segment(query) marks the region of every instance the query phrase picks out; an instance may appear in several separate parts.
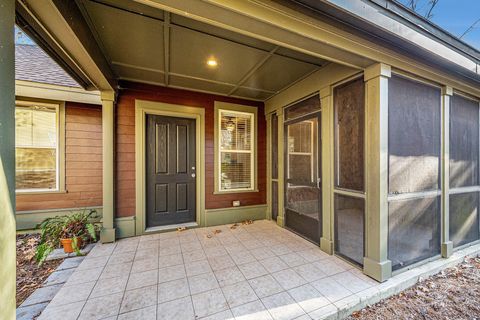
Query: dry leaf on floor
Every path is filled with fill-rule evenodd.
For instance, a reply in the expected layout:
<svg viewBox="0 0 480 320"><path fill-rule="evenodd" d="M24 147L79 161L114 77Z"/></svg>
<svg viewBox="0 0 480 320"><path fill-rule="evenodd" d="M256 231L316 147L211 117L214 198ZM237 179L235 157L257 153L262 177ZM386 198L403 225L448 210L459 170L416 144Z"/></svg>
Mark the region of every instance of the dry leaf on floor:
<svg viewBox="0 0 480 320"><path fill-rule="evenodd" d="M218 234L222 232L221 230L217 229L216 230L215 229L213 233L215 234Z"/></svg>
<svg viewBox="0 0 480 320"><path fill-rule="evenodd" d="M206 234L206 238L212 238L212 235L210 234Z"/></svg>
<svg viewBox="0 0 480 320"><path fill-rule="evenodd" d="M185 231L187 228L185 227L178 227L177 230L179 232Z"/></svg>
<svg viewBox="0 0 480 320"><path fill-rule="evenodd" d="M236 229L238 225L236 222L235 225L234 223L231 227L230 225L230 229Z"/></svg>
<svg viewBox="0 0 480 320"><path fill-rule="evenodd" d="M248 225L253 224L253 221L251 220L246 220L241 223L244 225Z"/></svg>

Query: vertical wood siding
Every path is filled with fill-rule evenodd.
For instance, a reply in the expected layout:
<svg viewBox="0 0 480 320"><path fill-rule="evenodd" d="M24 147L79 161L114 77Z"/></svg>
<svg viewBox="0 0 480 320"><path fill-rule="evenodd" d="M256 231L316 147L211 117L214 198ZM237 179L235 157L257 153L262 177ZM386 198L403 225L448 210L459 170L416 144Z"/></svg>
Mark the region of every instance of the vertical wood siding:
<svg viewBox="0 0 480 320"><path fill-rule="evenodd" d="M101 106L67 102L65 108L65 193L22 194L18 194L16 198L16 207L17 211L43 210L51 209L74 208L79 208L102 205L102 117Z"/></svg>
<svg viewBox="0 0 480 320"><path fill-rule="evenodd" d="M120 91L116 111L116 212L117 216L123 217L135 215L135 99L146 100L203 108L205 112L205 205L207 209L232 207L232 200L240 200L242 206L262 204L266 204L266 121L264 115L264 103L182 90L127 82L121 84L124 89ZM214 195L214 101L219 101L254 106L258 107L257 156L258 160L257 166L258 192L241 193L220 195Z"/></svg>

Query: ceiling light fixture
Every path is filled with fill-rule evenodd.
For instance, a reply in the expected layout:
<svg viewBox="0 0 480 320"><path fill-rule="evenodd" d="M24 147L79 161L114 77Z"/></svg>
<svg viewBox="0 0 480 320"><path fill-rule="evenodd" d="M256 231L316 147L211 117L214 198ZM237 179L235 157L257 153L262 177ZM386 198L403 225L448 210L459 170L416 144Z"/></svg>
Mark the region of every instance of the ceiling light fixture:
<svg viewBox="0 0 480 320"><path fill-rule="evenodd" d="M209 58L207 61L207 64L208 66L214 68L212 67L217 67L218 65L218 63L216 59L212 57L213 58Z"/></svg>

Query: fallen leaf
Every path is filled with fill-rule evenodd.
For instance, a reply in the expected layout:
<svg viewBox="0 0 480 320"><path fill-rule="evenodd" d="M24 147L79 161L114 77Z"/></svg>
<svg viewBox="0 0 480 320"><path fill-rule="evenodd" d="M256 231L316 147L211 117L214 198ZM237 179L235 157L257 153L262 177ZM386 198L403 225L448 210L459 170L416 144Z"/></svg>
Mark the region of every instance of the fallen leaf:
<svg viewBox="0 0 480 320"><path fill-rule="evenodd" d="M218 234L222 232L221 230L217 229L215 231L214 229L214 234Z"/></svg>
<svg viewBox="0 0 480 320"><path fill-rule="evenodd" d="M177 232L182 232L186 230L188 228L184 227L178 227L177 230Z"/></svg>

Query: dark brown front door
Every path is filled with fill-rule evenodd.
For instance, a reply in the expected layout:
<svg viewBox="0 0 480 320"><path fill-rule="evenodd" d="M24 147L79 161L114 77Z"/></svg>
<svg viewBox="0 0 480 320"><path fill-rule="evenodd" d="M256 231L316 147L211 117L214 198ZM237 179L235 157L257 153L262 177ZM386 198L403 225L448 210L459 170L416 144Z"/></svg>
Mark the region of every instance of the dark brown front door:
<svg viewBox="0 0 480 320"><path fill-rule="evenodd" d="M196 193L196 169L195 120L191 119L154 115L147 115L146 122L146 148L147 154L146 158L147 178L147 206L146 227L152 227L190 222L195 221Z"/></svg>

